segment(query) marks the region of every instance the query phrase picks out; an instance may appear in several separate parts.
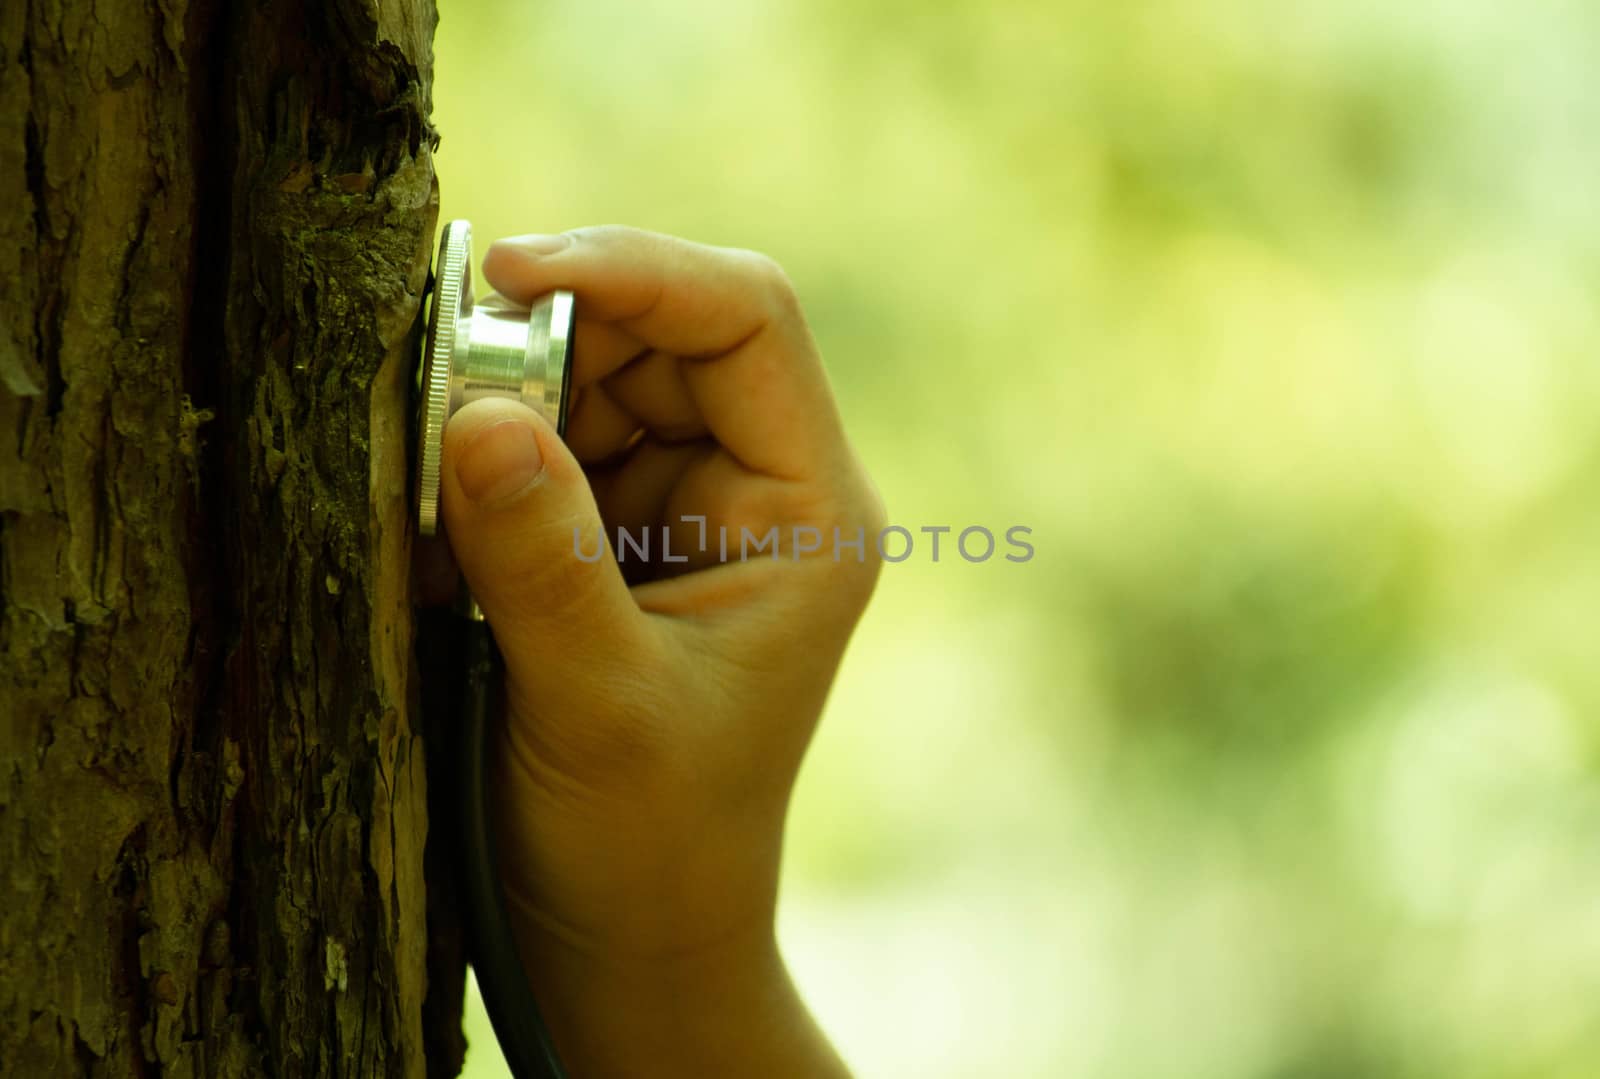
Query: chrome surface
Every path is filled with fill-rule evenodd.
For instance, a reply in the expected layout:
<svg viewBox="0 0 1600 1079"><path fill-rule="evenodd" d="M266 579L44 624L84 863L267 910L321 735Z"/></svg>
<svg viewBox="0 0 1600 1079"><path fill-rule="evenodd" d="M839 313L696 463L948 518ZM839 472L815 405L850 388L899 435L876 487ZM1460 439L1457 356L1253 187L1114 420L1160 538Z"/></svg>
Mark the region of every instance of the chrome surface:
<svg viewBox="0 0 1600 1079"><path fill-rule="evenodd" d="M565 428L564 402L571 357L574 297L566 290L544 296L527 309L511 306L499 297L493 305L477 305L474 300L470 222L455 219L444 226L436 266L436 281L420 377L419 466L417 476L417 508L421 534L431 536L438 531L442 438L449 417L463 405L480 397L495 396L516 400L542 413L559 431Z"/></svg>

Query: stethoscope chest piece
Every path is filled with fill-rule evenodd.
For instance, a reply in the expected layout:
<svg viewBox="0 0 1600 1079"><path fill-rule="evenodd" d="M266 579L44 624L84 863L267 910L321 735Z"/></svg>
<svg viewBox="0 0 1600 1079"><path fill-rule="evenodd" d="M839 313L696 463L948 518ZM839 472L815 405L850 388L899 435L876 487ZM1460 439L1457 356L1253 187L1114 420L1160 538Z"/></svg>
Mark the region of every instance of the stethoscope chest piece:
<svg viewBox="0 0 1600 1079"><path fill-rule="evenodd" d="M420 375L419 456L415 493L421 534L431 536L438 530L442 441L446 422L461 406L479 397L496 396L517 400L543 414L561 432L565 428L575 311L573 293L557 290L536 301L530 309L499 303L477 304L473 295L471 226L465 219L445 224L435 267L435 280Z"/></svg>

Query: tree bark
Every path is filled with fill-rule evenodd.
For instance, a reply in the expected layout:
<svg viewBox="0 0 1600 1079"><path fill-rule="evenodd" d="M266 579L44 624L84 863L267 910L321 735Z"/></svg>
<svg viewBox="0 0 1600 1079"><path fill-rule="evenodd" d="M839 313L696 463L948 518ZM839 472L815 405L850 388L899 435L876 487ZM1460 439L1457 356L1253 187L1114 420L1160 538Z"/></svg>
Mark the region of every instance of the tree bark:
<svg viewBox="0 0 1600 1079"><path fill-rule="evenodd" d="M237 7L224 0L7 0L0 8L0 814L0 1075L417 1075L459 1068L460 953L438 948L429 1005L425 760L410 657L408 432L413 355L437 207L430 111L433 0L279 0Z"/></svg>

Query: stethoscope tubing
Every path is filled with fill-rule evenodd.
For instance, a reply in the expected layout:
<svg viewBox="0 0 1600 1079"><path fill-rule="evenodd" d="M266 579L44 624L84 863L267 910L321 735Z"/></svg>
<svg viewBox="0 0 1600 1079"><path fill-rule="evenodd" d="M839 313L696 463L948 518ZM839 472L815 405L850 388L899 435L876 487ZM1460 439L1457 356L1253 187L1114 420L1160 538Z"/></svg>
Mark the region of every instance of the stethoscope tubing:
<svg viewBox="0 0 1600 1079"><path fill-rule="evenodd" d="M521 959L498 867L490 785L497 735L493 720L504 665L487 622L463 619L464 687L458 779L462 871L465 887L468 952L491 1023L515 1079L565 1079L565 1073Z"/></svg>

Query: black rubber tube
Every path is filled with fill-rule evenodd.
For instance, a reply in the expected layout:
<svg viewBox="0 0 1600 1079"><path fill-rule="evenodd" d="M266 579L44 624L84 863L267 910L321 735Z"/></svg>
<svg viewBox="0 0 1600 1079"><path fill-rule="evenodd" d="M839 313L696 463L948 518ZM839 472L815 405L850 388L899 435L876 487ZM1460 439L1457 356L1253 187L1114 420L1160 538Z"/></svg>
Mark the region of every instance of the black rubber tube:
<svg viewBox="0 0 1600 1079"><path fill-rule="evenodd" d="M506 1060L515 1079L565 1079L565 1075L521 960L498 871L489 782L492 756L496 748L493 712L503 664L489 627L485 622L466 621L464 649L465 705L460 747L459 791L469 959L475 971L486 1009Z"/></svg>

